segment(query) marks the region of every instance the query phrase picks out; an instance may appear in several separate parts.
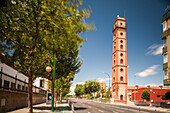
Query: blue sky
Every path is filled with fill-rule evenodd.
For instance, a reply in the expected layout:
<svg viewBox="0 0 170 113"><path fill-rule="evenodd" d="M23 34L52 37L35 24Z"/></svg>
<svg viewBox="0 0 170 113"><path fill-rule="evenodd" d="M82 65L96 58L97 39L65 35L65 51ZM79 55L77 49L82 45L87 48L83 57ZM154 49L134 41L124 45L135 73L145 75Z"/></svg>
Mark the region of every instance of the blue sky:
<svg viewBox="0 0 170 113"><path fill-rule="evenodd" d="M88 80L97 80L101 81L106 82L108 87L108 76L101 73L105 72L112 75L112 41L113 36L112 31L113 23L117 16L124 17L126 18L127 26L127 48L128 80L128 86L131 86L135 84L134 77L136 74L136 84L140 85L145 85L149 84L154 85L158 85L163 84L164 73L162 67L163 62L163 58L161 52L161 48L163 44L161 37L162 33L162 29L161 20L167 6L170 5L170 0L84 0L83 3L82 8L87 8L90 6L92 10L92 16L86 21L89 23L94 22L97 30L79 34L83 38L87 38L87 42L84 42L79 55L84 61L80 71L75 77L71 90L73 90L76 83L82 83Z"/></svg>

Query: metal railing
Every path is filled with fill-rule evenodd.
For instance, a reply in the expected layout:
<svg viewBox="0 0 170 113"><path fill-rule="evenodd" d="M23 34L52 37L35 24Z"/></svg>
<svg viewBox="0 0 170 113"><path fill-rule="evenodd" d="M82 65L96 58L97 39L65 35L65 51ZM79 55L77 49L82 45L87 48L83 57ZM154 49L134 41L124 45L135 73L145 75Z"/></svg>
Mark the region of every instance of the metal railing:
<svg viewBox="0 0 170 113"><path fill-rule="evenodd" d="M25 81L24 81L17 78L17 76L15 77L12 76L3 72L2 71L1 69L0 74L0 89L4 89L23 92L28 92L28 84L25 79ZM32 89L33 93L37 94L41 94L45 95L47 92L47 91L41 88L35 86L34 85ZM9 79L3 79L4 77L7 78Z"/></svg>

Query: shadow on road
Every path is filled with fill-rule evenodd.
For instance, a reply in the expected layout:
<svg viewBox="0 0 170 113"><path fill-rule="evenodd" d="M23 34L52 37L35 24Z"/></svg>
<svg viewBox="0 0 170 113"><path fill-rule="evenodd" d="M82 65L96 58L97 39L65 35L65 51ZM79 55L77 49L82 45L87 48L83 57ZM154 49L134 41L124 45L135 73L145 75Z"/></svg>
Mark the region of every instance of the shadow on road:
<svg viewBox="0 0 170 113"><path fill-rule="evenodd" d="M83 107L76 107L74 108L75 112L77 110L84 110L88 108Z"/></svg>

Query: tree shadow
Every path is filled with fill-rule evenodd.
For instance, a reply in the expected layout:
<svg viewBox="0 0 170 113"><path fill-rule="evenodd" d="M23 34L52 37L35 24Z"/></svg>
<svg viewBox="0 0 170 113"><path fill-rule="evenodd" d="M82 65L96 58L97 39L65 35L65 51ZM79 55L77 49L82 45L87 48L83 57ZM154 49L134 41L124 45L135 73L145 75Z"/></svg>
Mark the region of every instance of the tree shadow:
<svg viewBox="0 0 170 113"><path fill-rule="evenodd" d="M74 107L75 112L76 111L80 110L84 110L88 108L82 107Z"/></svg>

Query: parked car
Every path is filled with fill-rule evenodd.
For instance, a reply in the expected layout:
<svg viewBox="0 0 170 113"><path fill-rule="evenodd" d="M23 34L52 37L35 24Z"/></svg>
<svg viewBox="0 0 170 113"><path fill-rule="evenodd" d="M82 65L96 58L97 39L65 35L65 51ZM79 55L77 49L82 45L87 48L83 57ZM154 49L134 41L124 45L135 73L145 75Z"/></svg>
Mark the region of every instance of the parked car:
<svg viewBox="0 0 170 113"><path fill-rule="evenodd" d="M160 103L162 102L155 101L151 103L151 105L156 107L160 107Z"/></svg>
<svg viewBox="0 0 170 113"><path fill-rule="evenodd" d="M160 105L160 107L163 107L170 108L170 104L169 104L165 102L161 102Z"/></svg>
<svg viewBox="0 0 170 113"><path fill-rule="evenodd" d="M149 106L150 104L143 101L136 101L134 104L138 106Z"/></svg>

